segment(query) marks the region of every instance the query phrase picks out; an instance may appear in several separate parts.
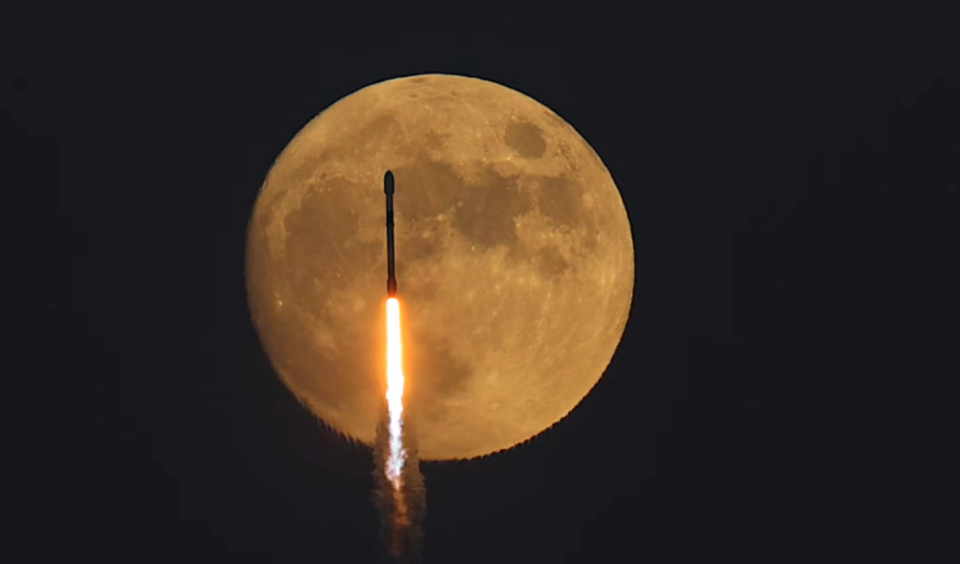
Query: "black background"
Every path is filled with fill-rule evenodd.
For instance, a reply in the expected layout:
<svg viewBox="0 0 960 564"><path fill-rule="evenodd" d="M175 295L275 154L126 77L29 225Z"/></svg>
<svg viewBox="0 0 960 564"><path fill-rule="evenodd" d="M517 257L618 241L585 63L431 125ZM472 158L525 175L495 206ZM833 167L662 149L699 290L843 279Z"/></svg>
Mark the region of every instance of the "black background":
<svg viewBox="0 0 960 564"><path fill-rule="evenodd" d="M128 11L15 13L4 21L3 103L6 180L4 189L4 317L13 331L5 382L8 539L3 549L22 562L69 555L107 562L376 562L377 519L370 501L372 455L327 431L281 386L260 346L246 308L243 266L246 223L266 172L289 140L320 110L361 87L393 77L429 72L461 74L496 81L538 99L569 121L600 154L622 192L634 233L637 279L631 316L620 348L598 386L567 419L519 449L474 461L423 465L427 487L426 556L428 562L954 562L955 513L947 500L955 474L951 382L956 376L956 207L949 203L960 181L960 77L947 18L931 14L821 13L648 8L590 16L588 7L529 15L450 4L445 14L366 6L359 13L248 11L174 13L139 4Z"/></svg>

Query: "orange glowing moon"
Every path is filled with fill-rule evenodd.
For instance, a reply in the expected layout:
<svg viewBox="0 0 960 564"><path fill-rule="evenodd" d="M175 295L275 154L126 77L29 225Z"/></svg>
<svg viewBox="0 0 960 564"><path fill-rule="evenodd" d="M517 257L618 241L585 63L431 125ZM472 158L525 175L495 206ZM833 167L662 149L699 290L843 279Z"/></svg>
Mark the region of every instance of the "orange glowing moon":
<svg viewBox="0 0 960 564"><path fill-rule="evenodd" d="M605 165L586 141L563 118L530 97L489 81L449 75L423 75L385 81L362 89L336 102L307 124L280 154L261 189L248 227L247 284L253 320L266 351L285 385L319 418L346 436L372 445L385 400L385 251L383 175L389 168L396 176L396 260L404 327L405 413L416 430L422 460L471 458L510 448L544 431L569 413L599 380L617 348L628 317L634 284L634 252L629 222L620 194Z"/></svg>

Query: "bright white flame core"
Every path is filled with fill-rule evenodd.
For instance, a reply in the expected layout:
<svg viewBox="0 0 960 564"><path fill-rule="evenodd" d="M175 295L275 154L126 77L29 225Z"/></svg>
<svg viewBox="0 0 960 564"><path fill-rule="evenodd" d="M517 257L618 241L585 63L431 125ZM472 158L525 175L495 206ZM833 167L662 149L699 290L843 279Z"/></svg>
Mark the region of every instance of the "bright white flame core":
<svg viewBox="0 0 960 564"><path fill-rule="evenodd" d="M387 299L387 394L389 417L389 455L386 468L386 475L397 490L401 487L401 475L407 457L403 447L402 428L404 377L402 366L402 347L401 342L399 301L392 297Z"/></svg>

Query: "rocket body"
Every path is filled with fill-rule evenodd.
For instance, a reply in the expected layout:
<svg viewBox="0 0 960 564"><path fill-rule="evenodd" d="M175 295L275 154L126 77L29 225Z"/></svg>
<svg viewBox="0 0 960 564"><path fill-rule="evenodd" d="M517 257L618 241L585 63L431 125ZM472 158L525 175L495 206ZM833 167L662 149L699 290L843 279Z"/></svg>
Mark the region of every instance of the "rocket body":
<svg viewBox="0 0 960 564"><path fill-rule="evenodd" d="M384 178L384 189L386 201L386 223L387 245L387 291L388 297L395 297L397 292L397 286L395 266L394 216L394 205L393 198L395 190L394 177L391 171L387 171Z"/></svg>

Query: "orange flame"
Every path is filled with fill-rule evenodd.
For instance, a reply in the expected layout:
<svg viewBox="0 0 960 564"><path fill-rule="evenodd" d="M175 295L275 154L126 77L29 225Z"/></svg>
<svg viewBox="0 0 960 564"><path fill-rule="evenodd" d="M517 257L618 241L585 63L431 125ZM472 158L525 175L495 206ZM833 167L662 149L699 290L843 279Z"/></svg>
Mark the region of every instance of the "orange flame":
<svg viewBox="0 0 960 564"><path fill-rule="evenodd" d="M385 472L387 477L393 485L397 511L396 517L399 525L405 524L408 519L402 488L402 474L407 455L404 448L402 435L403 427L403 396L405 380L402 368L402 352L399 301L392 297L387 300L387 397L389 416L389 453Z"/></svg>

